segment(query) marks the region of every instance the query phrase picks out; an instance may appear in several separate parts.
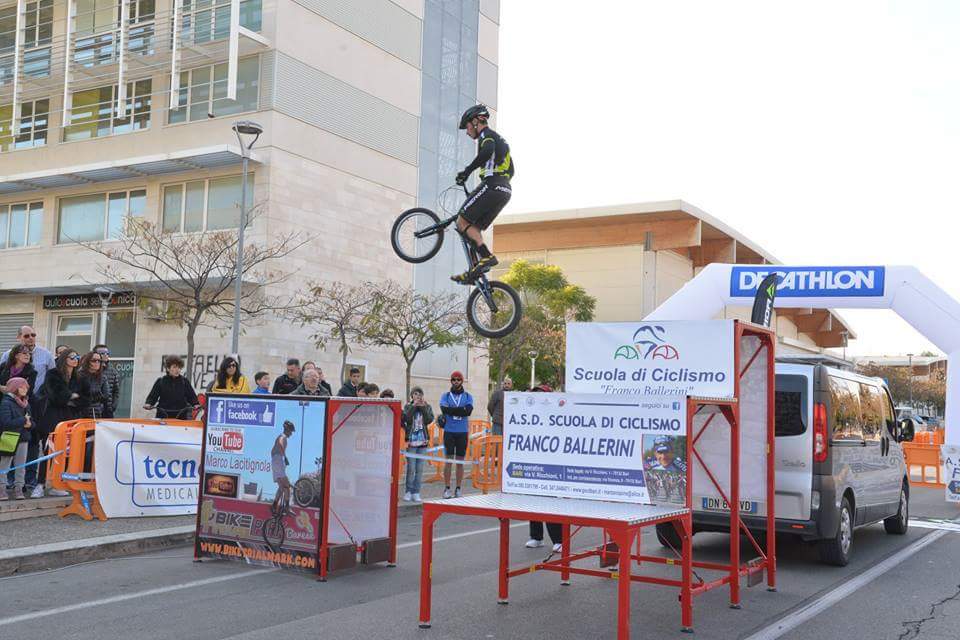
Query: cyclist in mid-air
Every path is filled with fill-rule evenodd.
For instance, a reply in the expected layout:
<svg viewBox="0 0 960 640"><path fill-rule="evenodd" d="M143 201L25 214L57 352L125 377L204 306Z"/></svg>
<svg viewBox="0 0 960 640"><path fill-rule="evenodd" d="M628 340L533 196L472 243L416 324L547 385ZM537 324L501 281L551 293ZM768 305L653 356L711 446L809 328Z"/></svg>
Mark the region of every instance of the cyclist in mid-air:
<svg viewBox="0 0 960 640"><path fill-rule="evenodd" d="M452 280L460 284L469 284L498 264L498 260L485 245L481 232L487 228L506 205L512 194L510 182L515 170L509 147L506 141L486 124L490 116L488 108L481 103L467 109L460 118L459 129L466 130L467 135L478 142L478 152L474 160L456 175L456 183L461 186L465 184L473 171L480 168L481 184L469 194L459 213L457 227L475 247L479 258L477 264L462 274L451 276Z"/></svg>

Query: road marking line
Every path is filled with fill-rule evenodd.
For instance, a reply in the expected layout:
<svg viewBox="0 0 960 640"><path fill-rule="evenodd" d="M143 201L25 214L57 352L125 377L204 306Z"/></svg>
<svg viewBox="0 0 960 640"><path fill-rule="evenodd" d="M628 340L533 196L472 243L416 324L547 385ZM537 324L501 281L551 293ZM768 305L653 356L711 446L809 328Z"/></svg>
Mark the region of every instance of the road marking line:
<svg viewBox="0 0 960 640"><path fill-rule="evenodd" d="M266 569L250 570L239 573L192 581L148 590L89 601L0 619L0 626L18 623L60 614L77 610L121 602L138 598L162 594L189 588L244 578L252 575L278 571L275 567Z"/></svg>
<svg viewBox="0 0 960 640"><path fill-rule="evenodd" d="M842 600L934 542L949 532L945 530L938 530L921 538L892 556L840 585L822 596L767 627L747 637L746 640L775 640Z"/></svg>
<svg viewBox="0 0 960 640"><path fill-rule="evenodd" d="M908 526L926 529L930 529L954 532L960 532L960 523L952 521L940 520L923 520L911 519Z"/></svg>
<svg viewBox="0 0 960 640"><path fill-rule="evenodd" d="M198 580L120 595L43 610L0 619L0 626L4 626L38 619L73 611L117 603L144 597L153 596L190 588L245 578L250 576L280 571L276 568L263 568ZM439 542L466 537L474 535L499 531L499 527L493 527L434 538L434 542ZM420 546L423 541L417 541L398 545L398 549ZM526 522L514 523L511 528L526 526Z"/></svg>
<svg viewBox="0 0 960 640"><path fill-rule="evenodd" d="M485 533L495 532L499 531L499 527L493 527L484 529L471 531L434 538L433 541L438 542L470 536ZM415 542L404 543L398 545L398 549L408 548L422 545L422 541L417 541ZM515 528L525 526L529 523L523 522L520 522L510 525L510 528Z"/></svg>

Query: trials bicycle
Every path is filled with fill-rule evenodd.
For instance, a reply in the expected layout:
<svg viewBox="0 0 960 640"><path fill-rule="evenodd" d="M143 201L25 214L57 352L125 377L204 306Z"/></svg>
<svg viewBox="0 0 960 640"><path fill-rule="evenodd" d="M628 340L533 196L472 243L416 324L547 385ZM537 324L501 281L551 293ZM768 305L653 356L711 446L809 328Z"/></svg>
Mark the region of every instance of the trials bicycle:
<svg viewBox="0 0 960 640"><path fill-rule="evenodd" d="M481 335L488 338L502 338L514 331L521 320L522 308L520 297L514 289L506 283L488 279L486 273L480 273L472 283L473 289L467 299L467 318L472 328ZM391 234L391 242L394 250L401 259L411 263L423 263L437 255L441 248L447 228L454 224L459 214L459 210L443 220L431 209L417 207L404 211L394 222ZM471 270L477 265L478 257L476 250L465 234L458 230L466 258ZM451 186L441 194L440 206L444 213L450 213L444 205L444 198L457 186ZM467 188L463 186L464 194L469 194Z"/></svg>

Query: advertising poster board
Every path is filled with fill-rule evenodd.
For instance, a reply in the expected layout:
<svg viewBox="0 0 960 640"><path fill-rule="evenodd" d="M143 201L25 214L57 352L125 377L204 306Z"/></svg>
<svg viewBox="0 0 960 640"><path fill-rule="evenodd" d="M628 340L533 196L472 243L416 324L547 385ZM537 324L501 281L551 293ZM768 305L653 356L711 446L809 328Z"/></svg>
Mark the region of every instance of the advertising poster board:
<svg viewBox="0 0 960 640"><path fill-rule="evenodd" d="M95 432L94 453L97 476L97 496L107 518L196 514L197 505L202 432L201 428L166 424L143 424L124 422L98 421Z"/></svg>
<svg viewBox="0 0 960 640"><path fill-rule="evenodd" d="M208 398L204 434L204 445L196 544L196 555L239 559L251 563L317 572L319 565L319 543L321 536L324 452L326 433L326 399L317 398L262 395L212 395ZM290 485L289 503L286 512L275 505L284 477ZM292 425L293 431L288 437L284 435Z"/></svg>
<svg viewBox="0 0 960 640"><path fill-rule="evenodd" d="M359 544L368 539L390 537L393 533L391 526L396 502L396 492L393 480L394 459L397 449L395 442L395 411L399 413L400 403L396 401L368 400L356 401L334 398L331 402L331 458L334 462L330 469L329 517L327 541L334 544L349 543Z"/></svg>
<svg viewBox="0 0 960 640"><path fill-rule="evenodd" d="M943 461L943 473L942 477L945 485L946 499L949 502L960 503L960 445L941 445L941 457Z"/></svg>
<svg viewBox="0 0 960 640"><path fill-rule="evenodd" d="M505 393L503 448L503 492L637 503L685 503L686 441L686 400L668 396L619 396L559 393Z"/></svg>
<svg viewBox="0 0 960 640"><path fill-rule="evenodd" d="M713 397L732 397L734 393L734 324L732 320L711 320L707 321L668 321L650 322L568 323L565 377L565 390L570 393L593 393L627 395L674 395L680 398L689 395Z"/></svg>

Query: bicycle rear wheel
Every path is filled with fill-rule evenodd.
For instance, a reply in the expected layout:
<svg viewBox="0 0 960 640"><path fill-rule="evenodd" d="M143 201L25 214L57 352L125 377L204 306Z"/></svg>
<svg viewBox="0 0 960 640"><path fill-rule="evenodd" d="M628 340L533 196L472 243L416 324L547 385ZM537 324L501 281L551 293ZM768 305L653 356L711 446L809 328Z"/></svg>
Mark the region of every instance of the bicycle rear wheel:
<svg viewBox="0 0 960 640"><path fill-rule="evenodd" d="M488 338L501 338L509 334L517 328L522 316L522 307L520 299L515 290L507 284L497 281L487 281L486 288L488 295L484 294L483 284L479 283L470 294L467 303L467 315L470 325L481 335Z"/></svg>
<svg viewBox="0 0 960 640"><path fill-rule="evenodd" d="M279 551L285 540L286 533L283 514L267 519L263 525L263 539L270 549L275 552Z"/></svg>
<svg viewBox="0 0 960 640"><path fill-rule="evenodd" d="M433 211L423 208L414 208L403 212L394 222L391 233L391 243L396 254L405 261L413 263L422 263L435 256L442 246L444 232L444 228L439 228L425 236L418 238L416 234L441 223L440 218Z"/></svg>

